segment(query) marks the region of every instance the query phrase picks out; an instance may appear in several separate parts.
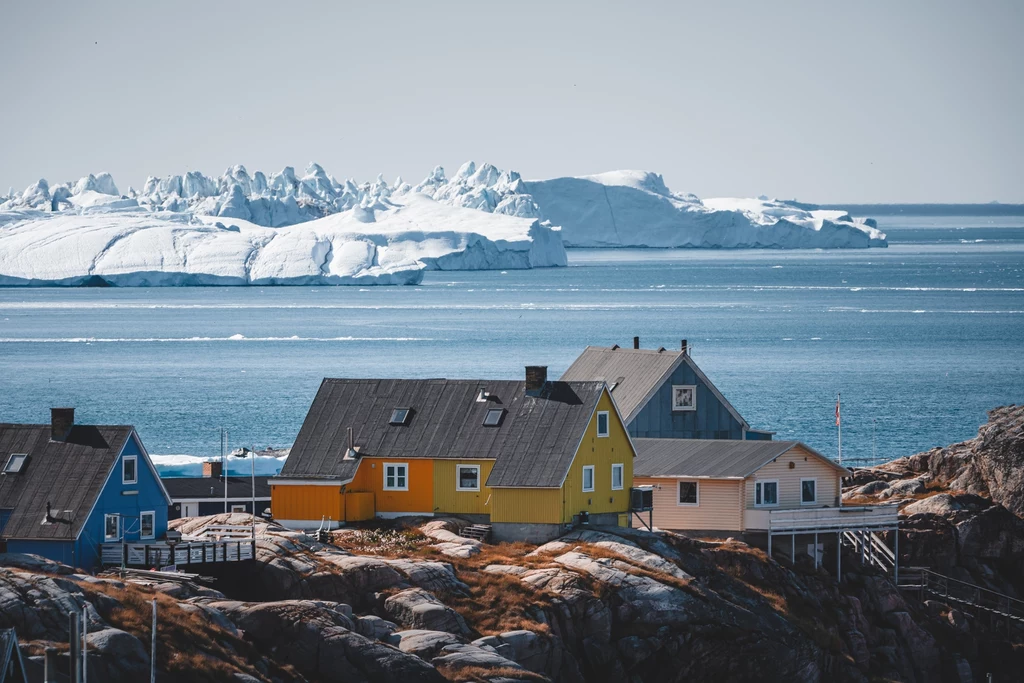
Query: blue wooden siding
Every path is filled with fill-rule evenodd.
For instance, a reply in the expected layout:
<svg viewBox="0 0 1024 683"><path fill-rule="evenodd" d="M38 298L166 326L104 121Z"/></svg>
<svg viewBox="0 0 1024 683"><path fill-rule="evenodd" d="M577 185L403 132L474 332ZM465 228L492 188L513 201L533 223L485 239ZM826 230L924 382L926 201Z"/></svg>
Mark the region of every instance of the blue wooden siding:
<svg viewBox="0 0 1024 683"><path fill-rule="evenodd" d="M93 568L99 564L99 544L104 542L104 519L106 514L121 514L125 541L139 541L139 513L152 510L155 514L155 539L160 539L166 535L168 518L168 501L164 496L158 480L142 455L141 446L134 435L127 442L112 471L95 506L80 535L78 546L78 567ZM126 455L137 457L137 484L123 484L122 463Z"/></svg>
<svg viewBox="0 0 1024 683"><path fill-rule="evenodd" d="M725 439L743 439L742 425L688 365L683 363L673 373L635 417L628 427L631 437L652 438ZM696 411L672 411L672 389L673 385L696 385Z"/></svg>

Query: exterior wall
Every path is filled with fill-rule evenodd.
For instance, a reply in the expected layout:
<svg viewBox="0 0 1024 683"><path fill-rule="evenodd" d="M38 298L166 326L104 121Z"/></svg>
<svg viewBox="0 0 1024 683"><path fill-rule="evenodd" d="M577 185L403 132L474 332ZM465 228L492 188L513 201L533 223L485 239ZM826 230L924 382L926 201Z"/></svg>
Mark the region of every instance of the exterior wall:
<svg viewBox="0 0 1024 683"><path fill-rule="evenodd" d="M157 476L147 462L141 446L133 434L117 459L92 512L79 537L77 552L78 567L91 568L99 565L99 544L104 543L104 518L106 514L122 514L122 534L126 541L139 541L140 512L154 511L154 539L159 540L166 535L168 518L168 502L164 495ZM122 484L122 461L127 454L137 456L137 484ZM138 492L131 495L121 495L132 491Z"/></svg>
<svg viewBox="0 0 1024 683"><path fill-rule="evenodd" d="M744 482L737 480L727 480L660 478L637 478L633 481L636 486L653 485L653 522L658 528L672 530L693 530L727 532L742 530L743 514L742 503ZM678 504L678 481L698 481L698 506Z"/></svg>
<svg viewBox="0 0 1024 683"><path fill-rule="evenodd" d="M67 541L19 540L7 540L7 552L16 553L36 554L73 567L87 567L77 553L86 548L86 544L83 540L77 544ZM91 555L93 564L87 566L91 569L97 561L98 547Z"/></svg>
<svg viewBox="0 0 1024 683"><path fill-rule="evenodd" d="M634 452L624 427L606 390L600 400L568 472L563 487L563 502L560 521L567 524L583 510L593 514L627 512L629 508L629 491L633 484L633 466ZM597 437L597 411L609 411L609 437ZM594 465L594 491L585 493L582 489L583 466ZM623 489L612 490L612 464L623 464Z"/></svg>
<svg viewBox="0 0 1024 683"><path fill-rule="evenodd" d="M376 514L386 513L431 514L434 510L434 461L430 459L365 457L361 459L356 476L345 490L355 492L374 492ZM383 487L384 483L384 463L404 463L408 464L407 491L385 491Z"/></svg>
<svg viewBox="0 0 1024 683"><path fill-rule="evenodd" d="M224 505L223 498L219 500L202 500L198 501L198 510L199 516L204 516L224 513ZM182 515L182 506L178 501L174 504L168 507L168 520L179 519ZM251 500L242 501L234 500L229 500L228 505L228 512L232 507L239 506L244 506L246 513L251 514L252 503ZM256 502L257 514L262 514L264 510L271 507L271 499L265 498L263 499L257 498Z"/></svg>
<svg viewBox="0 0 1024 683"><path fill-rule="evenodd" d="M560 527L562 520L563 501L561 489L519 488L494 488L492 492L492 503L491 524L508 523L552 524Z"/></svg>
<svg viewBox="0 0 1024 683"><path fill-rule="evenodd" d="M284 485L271 483L271 507L273 518L281 520L295 520L318 521L325 517L335 520L344 520L344 512L342 501L341 486L305 485Z"/></svg>
<svg viewBox="0 0 1024 683"><path fill-rule="evenodd" d="M762 509L808 508L832 506L838 506L838 492L840 488L840 474L836 469L801 447L797 446L763 467L745 481L745 508L754 509L754 481L760 479L779 480L779 505ZM800 499L800 483L803 478L817 478L817 503L813 505L802 505ZM789 462L794 463L794 467L790 470Z"/></svg>
<svg viewBox="0 0 1024 683"><path fill-rule="evenodd" d="M673 373L635 417L629 426L629 434L634 437L708 439L743 439L742 425L717 398L705 383L701 382L695 372L684 362ZM672 385L696 385L696 411L672 411Z"/></svg>
<svg viewBox="0 0 1024 683"><path fill-rule="evenodd" d="M491 510L490 500L492 496L492 490L484 485L494 464L494 460L458 460L438 459L433 461L433 512L440 514L489 514ZM474 465L480 468L480 491L457 491L457 465Z"/></svg>

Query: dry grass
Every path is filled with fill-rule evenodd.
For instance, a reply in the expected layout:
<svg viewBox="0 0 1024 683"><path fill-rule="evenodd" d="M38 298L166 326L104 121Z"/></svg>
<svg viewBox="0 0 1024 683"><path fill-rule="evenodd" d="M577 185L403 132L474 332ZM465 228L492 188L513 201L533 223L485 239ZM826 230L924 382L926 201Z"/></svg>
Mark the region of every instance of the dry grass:
<svg viewBox="0 0 1024 683"><path fill-rule="evenodd" d="M551 680L543 676L526 670L509 667L488 668L480 667L460 667L443 666L438 668L439 673L448 681L459 682L487 683L495 678L502 677L517 680L537 681L541 682Z"/></svg>
<svg viewBox="0 0 1024 683"><path fill-rule="evenodd" d="M408 556L409 553L424 549L430 539L415 529L389 528L368 528L357 532L340 535L334 535L334 545L347 551L359 554L399 557Z"/></svg>
<svg viewBox="0 0 1024 683"><path fill-rule="evenodd" d="M131 585L123 589L108 584L80 583L79 585L92 602L106 622L137 637L146 645L151 641L152 601L156 597L158 615L157 667L168 675L170 680L218 683L231 681L235 672L242 671L260 680L266 680L250 663L260 659L261 655L253 646L229 632L206 621L202 616L186 612L169 596ZM272 675L290 677L297 675L290 667L273 667ZM111 608L107 600L98 599L102 595L115 599L119 605Z"/></svg>

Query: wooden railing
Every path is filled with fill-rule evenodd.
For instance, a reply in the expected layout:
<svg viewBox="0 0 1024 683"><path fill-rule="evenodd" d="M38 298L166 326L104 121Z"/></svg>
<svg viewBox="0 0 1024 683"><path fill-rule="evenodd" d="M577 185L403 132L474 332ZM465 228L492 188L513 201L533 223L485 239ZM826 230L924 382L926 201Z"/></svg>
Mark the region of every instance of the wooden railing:
<svg viewBox="0 0 1024 683"><path fill-rule="evenodd" d="M101 563L108 566L117 565L142 567L187 566L211 563L236 562L255 559L255 541L249 540L233 540L202 542L182 542L173 547L165 543L105 543L100 546Z"/></svg>
<svg viewBox="0 0 1024 683"><path fill-rule="evenodd" d="M768 510L767 519L767 529L773 533L812 532L826 533L858 529L894 529L898 527L898 504L894 503L889 505ZM747 528L757 528L748 524Z"/></svg>
<svg viewBox="0 0 1024 683"><path fill-rule="evenodd" d="M899 588L919 591L922 598L927 594L948 603L957 603L963 606L983 610L1008 619L1019 624L1024 624L1024 601L1002 593L944 575L924 567L907 567L901 569Z"/></svg>

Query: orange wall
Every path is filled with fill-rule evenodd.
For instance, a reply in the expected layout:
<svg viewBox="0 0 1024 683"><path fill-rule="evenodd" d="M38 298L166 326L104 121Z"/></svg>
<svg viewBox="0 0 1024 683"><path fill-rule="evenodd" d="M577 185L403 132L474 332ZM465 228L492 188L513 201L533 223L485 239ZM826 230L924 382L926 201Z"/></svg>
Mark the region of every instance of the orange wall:
<svg viewBox="0 0 1024 683"><path fill-rule="evenodd" d="M432 513L434 509L434 465L432 459L371 458L367 457L361 459L356 476L351 483L346 486L346 491L353 492L369 491L374 493L376 512ZM404 463L408 465L408 491L387 491L383 490L384 478L384 463Z"/></svg>
<svg viewBox="0 0 1024 683"><path fill-rule="evenodd" d="M273 516L278 519L289 520L319 520L324 517L329 517L334 520L343 520L341 486L299 485L271 485L271 508Z"/></svg>

